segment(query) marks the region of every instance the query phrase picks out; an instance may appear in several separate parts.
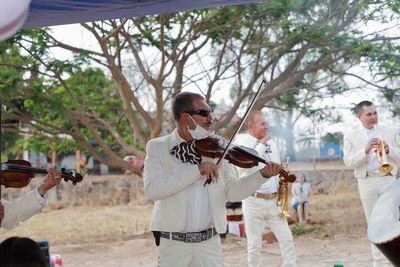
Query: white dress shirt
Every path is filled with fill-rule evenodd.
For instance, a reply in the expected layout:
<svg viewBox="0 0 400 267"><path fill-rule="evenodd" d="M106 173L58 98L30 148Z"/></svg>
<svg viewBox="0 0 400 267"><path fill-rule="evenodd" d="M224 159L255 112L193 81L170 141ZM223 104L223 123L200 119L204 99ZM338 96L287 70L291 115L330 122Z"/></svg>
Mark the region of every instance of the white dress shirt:
<svg viewBox="0 0 400 267"><path fill-rule="evenodd" d="M367 169L368 172L377 172L379 167L379 163L377 155L375 152L375 148L372 148L369 153L369 157ZM367 145L368 141L373 138L377 138L376 133L374 129L370 129L364 128L365 130L365 145Z"/></svg>
<svg viewBox="0 0 400 267"><path fill-rule="evenodd" d="M212 217L211 210L209 205L209 201L207 189L204 185L206 178L197 181L188 187L187 207L187 211L186 222L183 232L197 232L202 231L208 229L212 226ZM182 142L186 141L178 135L176 139L176 146Z"/></svg>
<svg viewBox="0 0 400 267"><path fill-rule="evenodd" d="M258 156L266 160L267 161L271 161L276 163L280 163L280 159L278 150L275 144L272 140L267 141L265 145L260 143L259 139L254 137L249 134L239 134L235 140L235 144L240 146L241 145L255 150L258 152ZM278 175L272 177L264 183L263 182L262 186L255 192L264 194L268 194L277 193L279 185ZM250 169L239 168L239 172L241 176L245 174L254 172L263 168L266 164L260 163L258 165Z"/></svg>
<svg viewBox="0 0 400 267"><path fill-rule="evenodd" d="M204 185L204 180L201 179L196 182L192 184L188 190L189 192L187 202L187 211L186 224L183 232L197 232L205 230L211 227L212 223L212 217L208 199L208 193L206 188Z"/></svg>

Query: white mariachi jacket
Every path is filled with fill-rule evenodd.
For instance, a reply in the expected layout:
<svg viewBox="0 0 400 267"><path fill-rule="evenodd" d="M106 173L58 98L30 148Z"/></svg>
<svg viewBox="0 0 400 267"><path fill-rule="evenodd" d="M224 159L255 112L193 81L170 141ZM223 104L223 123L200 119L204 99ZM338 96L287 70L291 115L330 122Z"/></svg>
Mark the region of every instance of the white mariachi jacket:
<svg viewBox="0 0 400 267"><path fill-rule="evenodd" d="M344 146L343 151L344 155L343 159L346 166L350 168L354 168L354 176L357 178L365 178L366 176L369 158L369 155L365 153L365 127L358 127L350 132L344 134ZM379 132L380 138L384 140L389 146L389 154L387 154L387 159L388 163L392 165L393 169L391 172L392 175L396 176L400 165L400 131L392 128L381 126Z"/></svg>
<svg viewBox="0 0 400 267"><path fill-rule="evenodd" d="M184 229L186 221L188 187L200 179L206 179L200 173L197 165L182 162L170 154L170 149L184 141L175 129L171 134L150 140L147 145L146 150L146 156L144 166L144 191L147 198L154 201L151 228L152 231L157 231L180 232ZM206 185L207 189L213 222L218 233L225 233L227 224L225 203L228 201L239 201L247 197L262 185L266 180L259 171L241 178L240 179L234 166L224 159L219 169L219 178L217 182ZM202 157L202 162L209 161L216 162L216 159Z"/></svg>
<svg viewBox="0 0 400 267"><path fill-rule="evenodd" d="M1 227L7 229L12 229L18 226L20 222L28 219L39 212L40 212L43 206L37 199L36 195L37 188L34 189L27 194L19 198L14 201L9 201L2 199L1 201L4 206L5 211L5 215L1 223Z"/></svg>

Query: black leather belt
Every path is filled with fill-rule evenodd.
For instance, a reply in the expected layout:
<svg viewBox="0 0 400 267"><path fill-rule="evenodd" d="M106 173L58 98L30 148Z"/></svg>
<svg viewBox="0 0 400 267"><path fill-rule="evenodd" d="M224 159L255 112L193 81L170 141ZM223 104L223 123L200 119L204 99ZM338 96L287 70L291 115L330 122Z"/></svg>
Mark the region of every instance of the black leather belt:
<svg viewBox="0 0 400 267"><path fill-rule="evenodd" d="M164 238L173 240L180 241L187 243L197 243L205 241L211 238L217 234L216 230L214 227L200 232L189 232L185 233L175 232L159 232L161 233L161 237Z"/></svg>

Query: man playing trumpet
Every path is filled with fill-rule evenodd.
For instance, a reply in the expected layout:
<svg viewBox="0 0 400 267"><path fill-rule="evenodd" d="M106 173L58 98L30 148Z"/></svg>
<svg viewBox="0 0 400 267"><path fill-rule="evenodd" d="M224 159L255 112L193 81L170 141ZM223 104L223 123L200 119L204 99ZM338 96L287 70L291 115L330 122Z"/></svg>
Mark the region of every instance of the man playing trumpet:
<svg viewBox="0 0 400 267"><path fill-rule="evenodd" d="M362 125L363 126L353 129L344 135L344 162L347 167L354 168L354 175L357 179L360 196L367 222L369 223L372 210L379 196L385 189L389 185L395 181L397 173L398 166L400 166L400 130L381 125L377 130L378 114L375 105L369 101L363 101L356 105L356 114ZM373 263L374 267L392 266L378 249L371 243Z"/></svg>

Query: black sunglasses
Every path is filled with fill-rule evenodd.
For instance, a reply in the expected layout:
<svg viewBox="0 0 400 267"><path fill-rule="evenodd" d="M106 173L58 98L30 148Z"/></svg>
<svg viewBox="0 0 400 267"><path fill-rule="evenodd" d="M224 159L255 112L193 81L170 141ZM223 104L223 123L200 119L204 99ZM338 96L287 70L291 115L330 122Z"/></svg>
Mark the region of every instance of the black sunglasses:
<svg viewBox="0 0 400 267"><path fill-rule="evenodd" d="M209 109L200 109L202 110L197 110L187 111L186 113L193 115L194 114L199 115L204 117L208 117L212 111Z"/></svg>

